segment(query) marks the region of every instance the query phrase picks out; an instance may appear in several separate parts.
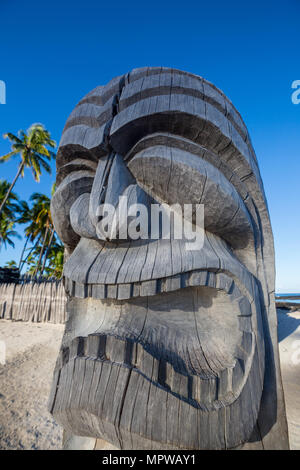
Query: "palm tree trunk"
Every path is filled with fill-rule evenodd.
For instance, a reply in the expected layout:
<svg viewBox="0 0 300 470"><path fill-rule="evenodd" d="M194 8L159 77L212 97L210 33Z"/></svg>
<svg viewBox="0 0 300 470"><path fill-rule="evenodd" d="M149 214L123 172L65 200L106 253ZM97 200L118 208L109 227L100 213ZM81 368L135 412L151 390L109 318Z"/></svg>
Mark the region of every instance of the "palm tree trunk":
<svg viewBox="0 0 300 470"><path fill-rule="evenodd" d="M23 261L20 269L22 270L24 265L29 257L33 251L37 246L41 238L41 236L39 236L38 239L34 245L34 246L31 247L29 252L26 257Z"/></svg>
<svg viewBox="0 0 300 470"><path fill-rule="evenodd" d="M41 270L41 274L42 276L45 268L45 265L46 263L49 250L50 247L53 239L54 233L55 231L53 226L51 233L50 239L44 256L43 264Z"/></svg>
<svg viewBox="0 0 300 470"><path fill-rule="evenodd" d="M20 268L24 254L29 240L29 237L27 237L22 251L18 267L19 271L20 269Z"/></svg>
<svg viewBox="0 0 300 470"><path fill-rule="evenodd" d="M38 272L44 250L46 244L46 240L48 235L49 230L49 226L47 226L45 233L45 234L42 246L40 252L38 263L36 269L34 273L34 276L36 276Z"/></svg>
<svg viewBox="0 0 300 470"><path fill-rule="evenodd" d="M6 195L3 200L0 206L0 216L2 212L2 211L11 192L18 178L24 167L24 163L21 163L19 167L16 175L8 190Z"/></svg>

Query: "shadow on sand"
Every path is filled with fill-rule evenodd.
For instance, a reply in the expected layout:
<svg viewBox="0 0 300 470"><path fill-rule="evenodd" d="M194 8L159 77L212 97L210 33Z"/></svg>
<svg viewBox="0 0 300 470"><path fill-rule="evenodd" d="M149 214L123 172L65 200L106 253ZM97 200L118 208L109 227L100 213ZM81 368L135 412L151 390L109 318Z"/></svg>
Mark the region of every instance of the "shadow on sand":
<svg viewBox="0 0 300 470"><path fill-rule="evenodd" d="M278 342L280 342L293 333L300 325L300 318L295 318L289 315L289 313L292 313L291 310L285 309L277 309L278 329Z"/></svg>

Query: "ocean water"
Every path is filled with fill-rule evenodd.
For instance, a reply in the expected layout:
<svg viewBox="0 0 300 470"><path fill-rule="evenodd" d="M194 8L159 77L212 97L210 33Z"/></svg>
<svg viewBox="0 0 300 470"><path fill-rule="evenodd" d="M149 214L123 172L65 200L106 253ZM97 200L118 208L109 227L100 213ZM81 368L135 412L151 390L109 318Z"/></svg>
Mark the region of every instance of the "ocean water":
<svg viewBox="0 0 300 470"><path fill-rule="evenodd" d="M297 303L299 303L300 305L300 293L276 293L275 296L277 301ZM297 298L298 296L299 298Z"/></svg>

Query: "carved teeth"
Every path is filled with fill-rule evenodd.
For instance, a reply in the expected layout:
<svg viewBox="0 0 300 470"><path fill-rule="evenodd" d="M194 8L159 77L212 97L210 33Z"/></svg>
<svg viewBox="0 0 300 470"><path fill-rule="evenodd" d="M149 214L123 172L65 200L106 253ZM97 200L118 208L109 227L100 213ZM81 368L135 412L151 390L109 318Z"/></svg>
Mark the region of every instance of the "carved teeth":
<svg viewBox="0 0 300 470"><path fill-rule="evenodd" d="M121 300L125 300L134 297L142 297L156 295L160 293L175 291L185 287L204 286L223 290L231 296L231 299L241 303L241 310L245 315L248 310L251 315L251 306L247 299L243 296L231 277L224 273L205 270L196 270L191 272L183 273L159 279L154 279L130 283L108 284L83 284L76 282L64 277L65 288L67 293L72 296L83 298L91 297L97 299L104 299L108 298Z"/></svg>
<svg viewBox="0 0 300 470"><path fill-rule="evenodd" d="M126 344L125 340L122 340L118 338L116 338L112 336L107 336L106 341L106 356L108 361L114 362L123 363L125 358L125 346Z"/></svg>
<svg viewBox="0 0 300 470"><path fill-rule="evenodd" d="M242 341L241 345L243 349L247 352L248 356L250 355L252 349L253 335L251 332L243 332Z"/></svg>
<svg viewBox="0 0 300 470"><path fill-rule="evenodd" d="M89 335L87 341L87 354L89 357L105 359L106 357L106 341L107 337L106 335L96 334L92 334L94 335Z"/></svg>
<svg viewBox="0 0 300 470"><path fill-rule="evenodd" d="M164 286L162 290L166 292L175 291L181 288L181 276L179 275L176 276L170 277L165 279Z"/></svg>
<svg viewBox="0 0 300 470"><path fill-rule="evenodd" d="M100 283L99 285L95 284L96 285L92 285L92 297L98 299L102 299L106 298L106 294L107 286L103 284L101 285Z"/></svg>
<svg viewBox="0 0 300 470"><path fill-rule="evenodd" d="M152 380L152 379L156 381L157 379L159 367L159 361L146 351L141 344L137 344L137 351L136 368L138 369L144 374Z"/></svg>
<svg viewBox="0 0 300 470"><path fill-rule="evenodd" d="M61 352L62 356L62 363L63 365L67 363L69 360L69 348L63 348Z"/></svg>
<svg viewBox="0 0 300 470"><path fill-rule="evenodd" d="M133 341L129 340L126 340L125 351L124 363L131 366L135 364L136 364L137 356L137 343Z"/></svg>
<svg viewBox="0 0 300 470"><path fill-rule="evenodd" d="M76 281L75 286L75 296L79 298L86 298L87 296L87 285L78 283Z"/></svg>
<svg viewBox="0 0 300 470"><path fill-rule="evenodd" d="M197 272L192 272L189 278L189 286L205 286L207 285L208 273L207 271L201 271Z"/></svg>
<svg viewBox="0 0 300 470"><path fill-rule="evenodd" d="M119 284L118 287L118 299L120 300L124 300L129 298L132 297L132 284Z"/></svg>
<svg viewBox="0 0 300 470"><path fill-rule="evenodd" d="M253 345L253 335L252 331L251 326L251 321L248 317L247 319L250 323L246 325L247 324L242 324L243 328L239 327L242 331L242 337L241 344L236 346L236 357L241 359L245 361L248 359L251 353ZM245 321L245 318L241 319Z"/></svg>
<svg viewBox="0 0 300 470"><path fill-rule="evenodd" d="M252 325L251 316L239 316L239 326L240 330L244 332L251 333L252 331Z"/></svg>
<svg viewBox="0 0 300 470"><path fill-rule="evenodd" d="M217 397L218 389L217 378L213 379L201 379L200 385L201 389L200 391L201 401L203 404L208 405L217 400L218 396Z"/></svg>
<svg viewBox="0 0 300 470"><path fill-rule="evenodd" d="M196 376L193 376L192 385L192 398L199 403L201 402L201 381L200 377Z"/></svg>
<svg viewBox="0 0 300 470"><path fill-rule="evenodd" d="M222 290L223 290L228 293L230 293L233 288L234 282L230 277L222 273L218 273L216 276L216 288Z"/></svg>
<svg viewBox="0 0 300 470"><path fill-rule="evenodd" d="M236 358L241 359L245 361L246 361L246 360L248 356L247 352L246 350L241 347L243 346L238 345L236 348L235 354Z"/></svg>
<svg viewBox="0 0 300 470"><path fill-rule="evenodd" d="M133 286L133 297L137 297L140 296L140 289L141 283L134 283Z"/></svg>
<svg viewBox="0 0 300 470"><path fill-rule="evenodd" d="M118 285L107 285L107 297L109 298L116 299L117 297Z"/></svg>
<svg viewBox="0 0 300 470"><path fill-rule="evenodd" d="M214 288L216 288L216 274L212 272L208 272L208 276L206 285L209 287Z"/></svg>
<svg viewBox="0 0 300 470"><path fill-rule="evenodd" d="M246 297L242 297L242 298L238 300L238 305L242 316L251 316L252 312L251 309L251 305L249 301Z"/></svg>
<svg viewBox="0 0 300 470"><path fill-rule="evenodd" d="M150 280L142 283L140 293L141 296L155 295L157 291L157 280Z"/></svg>
<svg viewBox="0 0 300 470"><path fill-rule="evenodd" d="M99 345L99 337L96 335L89 335L88 340L87 353L89 357L97 358L98 357Z"/></svg>
<svg viewBox="0 0 300 470"><path fill-rule="evenodd" d="M161 380L162 378L164 382L166 386L166 387L173 391L174 391L173 388L175 371L172 365L169 363L165 361L160 361L160 365L158 377L158 381L162 386L163 384ZM186 395L187 391L188 390L185 390L184 395ZM164 378L162 373L164 371Z"/></svg>
<svg viewBox="0 0 300 470"><path fill-rule="evenodd" d="M174 370L170 380L170 388L173 392L186 397L188 396L188 376L179 373Z"/></svg>
<svg viewBox="0 0 300 470"><path fill-rule="evenodd" d="M230 369L224 369L224 370L220 372L219 376L218 385L218 400L222 401L229 391L230 392L232 389L232 368L228 368Z"/></svg>
<svg viewBox="0 0 300 470"><path fill-rule="evenodd" d="M230 295L231 299L231 301L238 301L242 299L243 297L239 289L236 284L235 282L232 289L231 289L232 291Z"/></svg>
<svg viewBox="0 0 300 470"><path fill-rule="evenodd" d="M79 356L83 356L84 352L84 338L82 337L77 337L71 341L70 349L69 358L72 359Z"/></svg>
<svg viewBox="0 0 300 470"><path fill-rule="evenodd" d="M136 342L132 339L122 339L111 335L101 334L91 334L87 337L78 337L72 340L69 348L64 348L61 352L55 369L60 369L71 360L76 358L100 360L104 363L114 363L128 367L142 374L148 379L172 393L188 400L193 400L196 406L212 407L217 408L226 403L231 403L234 395L238 392L245 375L246 364L252 351L253 334L243 331L241 344L236 349L236 363L234 368L230 367L221 371L216 377L202 377L195 375L188 375L177 372L171 364L163 359L159 360L154 357L146 350L142 344Z"/></svg>
<svg viewBox="0 0 300 470"><path fill-rule="evenodd" d="M240 386L244 377L245 369L245 362L243 359L239 358L237 358L236 364L234 368L233 369L232 383L233 391L237 391Z"/></svg>

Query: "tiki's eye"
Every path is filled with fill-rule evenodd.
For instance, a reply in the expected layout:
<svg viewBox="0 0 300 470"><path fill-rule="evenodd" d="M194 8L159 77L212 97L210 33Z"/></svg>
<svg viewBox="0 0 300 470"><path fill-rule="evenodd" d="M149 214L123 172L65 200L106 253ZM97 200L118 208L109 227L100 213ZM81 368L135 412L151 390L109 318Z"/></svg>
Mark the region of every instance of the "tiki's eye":
<svg viewBox="0 0 300 470"><path fill-rule="evenodd" d="M73 250L79 241L80 237L74 232L70 222L70 210L75 201L83 194L88 193L91 191L95 175L95 166L89 161L80 159L76 159L60 168L60 176L64 175L64 178L57 187L51 201L51 211L56 230L64 244L71 250Z"/></svg>
<svg viewBox="0 0 300 470"><path fill-rule="evenodd" d="M235 188L218 168L219 158L215 155L215 167L205 159L206 154L203 148L198 148L200 156L194 154L178 148L165 145L150 146L144 150L140 151L130 158L128 166L138 183L154 196L170 205L179 203L182 207L186 204L204 204L204 219L205 229L220 236L226 240L235 248L245 248L253 239L253 229L249 214L240 196ZM212 158L212 152L209 157Z"/></svg>

